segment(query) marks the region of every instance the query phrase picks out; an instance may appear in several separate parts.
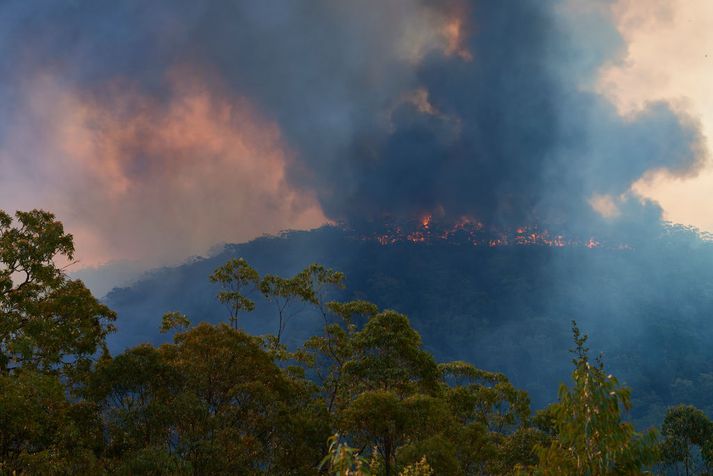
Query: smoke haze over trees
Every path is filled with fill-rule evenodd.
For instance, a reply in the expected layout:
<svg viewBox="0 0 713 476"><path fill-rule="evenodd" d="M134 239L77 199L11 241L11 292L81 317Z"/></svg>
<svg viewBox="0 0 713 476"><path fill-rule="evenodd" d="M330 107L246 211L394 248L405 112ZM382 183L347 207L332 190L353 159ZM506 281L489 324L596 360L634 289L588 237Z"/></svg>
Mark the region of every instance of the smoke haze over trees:
<svg viewBox="0 0 713 476"><path fill-rule="evenodd" d="M593 347L603 352L609 368L634 389L634 420L643 427L657 423L668 405L686 401L713 413L708 397L712 357L708 343L713 337L710 319L713 258L710 244L701 240L694 231L673 227L661 236L648 236L634 249L618 249L532 245L492 247L451 240L385 245L355 237L338 228L330 227L310 232L294 232L225 248L225 252L177 267L157 270L132 286L112 292L105 301L124 318L118 326L119 331L109 339L113 350L144 341L162 342L152 317L171 309L212 322L222 322L226 310L214 297L219 288L207 281L213 270L231 258L245 257L259 272L291 277L314 261L346 273L347 290L336 293L344 299L370 299L380 306L406 313L423 337L425 347L440 360L466 360L486 369L502 372L529 392L536 409L555 400L557 384L566 377L570 319L574 318L590 332ZM297 345L320 329L322 318L299 314L286 326L285 339L289 346ZM277 325L273 308L257 300L256 311L242 320L243 327L256 335L275 331Z"/></svg>

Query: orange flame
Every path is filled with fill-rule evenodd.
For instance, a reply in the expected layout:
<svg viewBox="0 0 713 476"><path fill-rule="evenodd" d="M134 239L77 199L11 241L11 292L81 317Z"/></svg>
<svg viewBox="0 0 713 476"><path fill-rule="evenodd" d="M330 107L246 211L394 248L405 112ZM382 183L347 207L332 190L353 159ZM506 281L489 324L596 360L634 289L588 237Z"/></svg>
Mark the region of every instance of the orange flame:
<svg viewBox="0 0 713 476"><path fill-rule="evenodd" d="M462 217L453 223L445 224L434 221L432 214L427 214L418 220L411 223L411 229L404 230L399 226L387 227L386 231L371 238L367 236L361 239L375 239L380 245L392 245L404 242L417 243L430 243L442 241L454 240L459 243L467 243L473 246L486 246L492 248L508 246L534 246L555 248L572 247L582 247L590 249L604 247L617 250L632 250L631 246L625 244L607 243L606 245L594 238L583 240L568 238L561 234L554 234L547 230L543 230L536 226L520 226L509 232L487 227L482 223L469 217Z"/></svg>
<svg viewBox="0 0 713 476"><path fill-rule="evenodd" d="M421 220L421 224L424 229L428 229L431 222L432 216L431 214L424 216Z"/></svg>

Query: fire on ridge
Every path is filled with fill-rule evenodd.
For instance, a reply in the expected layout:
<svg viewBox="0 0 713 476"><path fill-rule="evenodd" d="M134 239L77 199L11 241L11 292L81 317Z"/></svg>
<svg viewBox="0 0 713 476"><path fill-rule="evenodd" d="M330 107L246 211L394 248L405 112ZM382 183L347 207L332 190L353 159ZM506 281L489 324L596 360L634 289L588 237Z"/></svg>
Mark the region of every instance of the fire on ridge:
<svg viewBox="0 0 713 476"><path fill-rule="evenodd" d="M508 230L486 225L480 221L467 217L462 217L454 222L442 222L434 219L432 215L427 214L416 220L397 222L388 222L380 226L376 230L358 234L361 239L376 242L384 246L410 242L410 243L425 244L445 241L458 244L466 244L478 247L493 248L511 246L534 246L558 248L571 247L578 247L592 249L601 248L625 250L632 248L628 245L619 243L606 243L594 237L581 238L553 232L536 225L527 225Z"/></svg>

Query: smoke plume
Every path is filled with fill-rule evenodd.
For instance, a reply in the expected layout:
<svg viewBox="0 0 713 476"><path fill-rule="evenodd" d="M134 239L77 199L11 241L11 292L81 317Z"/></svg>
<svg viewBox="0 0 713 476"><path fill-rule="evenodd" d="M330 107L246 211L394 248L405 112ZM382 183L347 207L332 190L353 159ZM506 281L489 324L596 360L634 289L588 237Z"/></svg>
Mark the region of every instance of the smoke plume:
<svg viewBox="0 0 713 476"><path fill-rule="evenodd" d="M59 210L95 259L159 257L158 262L202 251L214 242L237 240L282 228L315 226L328 219L359 226L388 219L412 219L428 213L447 221L467 216L495 226L514 227L533 222L575 230L595 225L623 230L659 223L660 208L629 193L632 184L651 171L687 176L698 171L706 156L697 122L664 102L647 104L634 114L624 115L593 85L601 68L623 56L626 46L614 26L609 1L560 0L472 1L373 0L354 2L273 0L192 2L181 0L95 2L91 0L68 2L10 0L0 7L1 99L4 105L0 130L0 196L4 208L35 206Z"/></svg>

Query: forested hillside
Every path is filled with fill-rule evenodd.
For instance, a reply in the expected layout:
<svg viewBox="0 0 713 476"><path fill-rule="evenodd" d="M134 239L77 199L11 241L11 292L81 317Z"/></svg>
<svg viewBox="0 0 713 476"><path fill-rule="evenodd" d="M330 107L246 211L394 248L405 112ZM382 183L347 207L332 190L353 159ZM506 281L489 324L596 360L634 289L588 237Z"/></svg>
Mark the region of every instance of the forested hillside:
<svg viewBox="0 0 713 476"><path fill-rule="evenodd" d="M162 342L155 326L156 318L168 309L184 312L199 321L222 322L226 310L216 299L217 286L207 279L214 269L232 257L244 257L260 272L291 276L311 263L318 262L345 273L347 288L334 293L342 299L368 298L380 306L407 314L424 339L424 346L440 360L466 360L484 368L506 373L517 385L528 390L537 408L555 400L557 386L568 374L569 321L576 319L591 335L593 348L603 353L609 366L625 382L635 388L633 417L642 428L660 421L667 405L686 401L713 412L713 366L713 248L693 232L673 227L658 236L648 237L629 249L530 246L480 247L449 241L426 243L406 242L385 246L355 237L337 228L328 227L310 232L292 232L279 237L266 237L241 245L229 245L217 256L154 272L128 289L114 290L106 301L122 318L110 341L115 349L145 341ZM298 313L286 328L287 342L294 347L319 330L322 318L311 312ZM244 319L240 326L254 334L273 332L275 316L271 306L258 302L256 311Z"/></svg>

